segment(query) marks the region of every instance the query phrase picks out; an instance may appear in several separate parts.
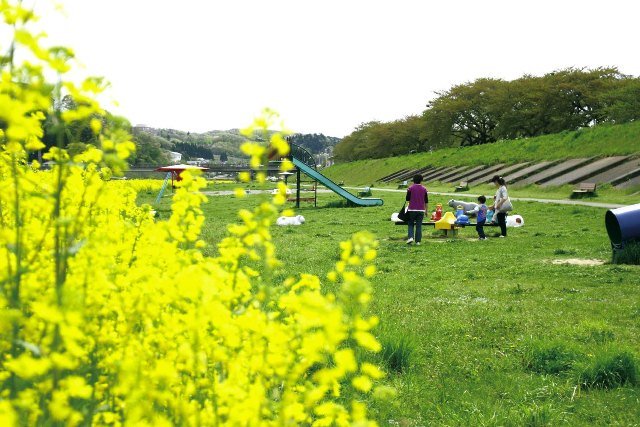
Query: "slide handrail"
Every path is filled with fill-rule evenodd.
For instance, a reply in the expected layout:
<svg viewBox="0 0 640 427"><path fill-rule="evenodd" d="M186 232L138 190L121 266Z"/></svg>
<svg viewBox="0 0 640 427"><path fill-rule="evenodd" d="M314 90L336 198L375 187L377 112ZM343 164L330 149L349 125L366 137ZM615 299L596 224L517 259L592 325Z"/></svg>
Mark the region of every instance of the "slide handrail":
<svg viewBox="0 0 640 427"><path fill-rule="evenodd" d="M311 153L304 148L296 144L289 142L290 150L290 156L298 160L303 163L307 166L317 171L315 159Z"/></svg>

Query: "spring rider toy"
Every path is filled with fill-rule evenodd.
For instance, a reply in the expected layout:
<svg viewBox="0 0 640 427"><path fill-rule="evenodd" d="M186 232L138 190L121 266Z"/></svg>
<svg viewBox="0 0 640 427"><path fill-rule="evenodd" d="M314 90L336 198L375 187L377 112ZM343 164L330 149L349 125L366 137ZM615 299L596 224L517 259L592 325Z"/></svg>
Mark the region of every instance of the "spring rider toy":
<svg viewBox="0 0 640 427"><path fill-rule="evenodd" d="M492 222L494 214L494 210L488 210L487 213L486 219L486 223L488 223Z"/></svg>
<svg viewBox="0 0 640 427"><path fill-rule="evenodd" d="M458 206L457 209L455 216L456 216L455 224L467 225L470 223L469 218L467 215L465 215L463 206Z"/></svg>
<svg viewBox="0 0 640 427"><path fill-rule="evenodd" d="M453 230L454 222L455 224L456 219L455 215L451 212L446 212L440 220L436 222L434 226L436 230Z"/></svg>
<svg viewBox="0 0 640 427"><path fill-rule="evenodd" d="M436 210L432 213L431 218L432 221L439 221L442 217L442 204L440 203L439 202L436 206Z"/></svg>

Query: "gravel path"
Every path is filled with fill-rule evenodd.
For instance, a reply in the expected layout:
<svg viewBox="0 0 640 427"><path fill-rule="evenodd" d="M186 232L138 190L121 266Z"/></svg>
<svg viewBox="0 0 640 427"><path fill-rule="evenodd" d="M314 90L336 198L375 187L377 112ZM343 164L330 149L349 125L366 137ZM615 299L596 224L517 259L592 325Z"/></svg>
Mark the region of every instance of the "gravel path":
<svg viewBox="0 0 640 427"><path fill-rule="evenodd" d="M520 198L512 197L511 199L515 201L530 201L544 203L551 203L567 205L575 205L595 207L609 209L613 209L625 206L628 206L623 204L605 203L576 200L556 199L526 198ZM430 191L429 194L453 196L457 198L471 198L475 199L480 195L464 193L466 194L457 193L435 192ZM402 192L406 192L406 189L389 189L375 188L375 191ZM346 188L356 190L361 190L363 187L343 187Z"/></svg>
<svg viewBox="0 0 640 427"><path fill-rule="evenodd" d="M603 203L577 200L555 199L527 198L522 197L520 198L512 197L512 200L517 201L530 201L544 203L551 203L567 205L575 205L595 207L609 209L613 209L625 206L628 206L623 204ZM429 191L430 194L452 196L458 198L469 198L476 199L480 195L464 193L466 194L456 193L434 192ZM203 194L211 196L225 196L234 194L234 191L224 190L226 191L202 191ZM391 189L375 188L375 191L400 192L404 193L407 189ZM247 194L268 193L273 192L271 190L252 190ZM344 187L345 189L356 190L363 190L365 187ZM328 193L332 190L324 189L318 189L317 193ZM295 195L295 189L291 192Z"/></svg>

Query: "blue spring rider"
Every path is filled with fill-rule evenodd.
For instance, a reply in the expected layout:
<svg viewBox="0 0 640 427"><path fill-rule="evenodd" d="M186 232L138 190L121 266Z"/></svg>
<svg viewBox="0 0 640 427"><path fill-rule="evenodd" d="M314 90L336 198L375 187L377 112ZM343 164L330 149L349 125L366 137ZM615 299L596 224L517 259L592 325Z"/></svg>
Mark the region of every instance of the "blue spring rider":
<svg viewBox="0 0 640 427"><path fill-rule="evenodd" d="M456 219L455 224L464 225L469 225L470 223L469 218L468 216L464 214L463 206L457 206L457 209L455 215L456 215Z"/></svg>

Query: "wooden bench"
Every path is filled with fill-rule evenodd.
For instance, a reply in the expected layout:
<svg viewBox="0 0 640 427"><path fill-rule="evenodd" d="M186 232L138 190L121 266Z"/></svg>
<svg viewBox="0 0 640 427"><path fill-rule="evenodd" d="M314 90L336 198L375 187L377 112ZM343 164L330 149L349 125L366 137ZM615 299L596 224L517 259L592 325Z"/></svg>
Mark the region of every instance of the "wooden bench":
<svg viewBox="0 0 640 427"><path fill-rule="evenodd" d="M300 197L299 199L295 198L288 198L287 201L292 202L300 201L311 202L315 202L317 198L313 197Z"/></svg>
<svg viewBox="0 0 640 427"><path fill-rule="evenodd" d="M444 235L450 236L449 235L456 237L458 230L462 229L466 227L475 227L477 223L461 224L454 224L456 223L450 225L450 227L440 230L444 232ZM436 221L423 221L421 225L431 226L435 227ZM491 222L492 223L485 223L484 226L487 227L498 227L499 224ZM407 225L407 222L397 221L396 220L395 225Z"/></svg>
<svg viewBox="0 0 640 427"><path fill-rule="evenodd" d="M583 182L578 185L578 187L573 190L571 197L576 198L588 196L594 196L596 191L596 183Z"/></svg>
<svg viewBox="0 0 640 427"><path fill-rule="evenodd" d="M465 191L469 190L468 182L466 181L461 181L459 185L455 187L455 191L458 192Z"/></svg>
<svg viewBox="0 0 640 427"><path fill-rule="evenodd" d="M469 227L474 227L478 224L474 223L471 223L467 224L452 224L456 227L462 228ZM496 222L488 222L484 224L484 227L497 227L500 225ZM431 226L435 226L436 221L424 221L423 220L422 225ZM395 226L396 225L407 225L407 222L401 221L394 221Z"/></svg>

